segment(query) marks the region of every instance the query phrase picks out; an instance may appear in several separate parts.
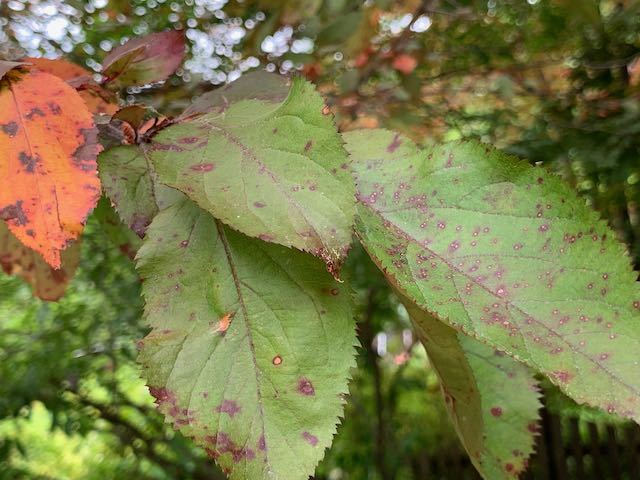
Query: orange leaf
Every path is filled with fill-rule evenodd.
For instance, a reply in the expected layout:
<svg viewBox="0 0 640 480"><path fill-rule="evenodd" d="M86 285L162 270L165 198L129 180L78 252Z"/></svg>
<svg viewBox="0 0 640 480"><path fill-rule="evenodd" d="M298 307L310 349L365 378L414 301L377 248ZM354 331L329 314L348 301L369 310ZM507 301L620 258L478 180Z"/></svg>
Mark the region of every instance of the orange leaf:
<svg viewBox="0 0 640 480"><path fill-rule="evenodd" d="M61 269L56 270L46 263L40 254L23 245L9 230L4 223L0 221L0 266L5 273L21 277L31 285L34 295L44 300L54 301L63 296L67 285L73 276L79 263L80 253L79 243L75 242L62 253L62 264Z"/></svg>
<svg viewBox="0 0 640 480"><path fill-rule="evenodd" d="M6 221L11 232L25 245L42 254L45 261L55 268L60 268L60 252L82 232L83 224L100 197L100 183L97 175L96 157L101 148L97 141L97 132L90 113L77 92L58 77L33 70L29 75L8 74L0 84L0 182L0 218Z"/></svg>
<svg viewBox="0 0 640 480"><path fill-rule="evenodd" d="M92 80L92 72L78 65L63 59L25 58L24 61L30 63L40 71L54 75L64 80L73 87L77 89L90 111L95 114L101 113L112 115L119 109L117 98L113 93L103 88Z"/></svg>

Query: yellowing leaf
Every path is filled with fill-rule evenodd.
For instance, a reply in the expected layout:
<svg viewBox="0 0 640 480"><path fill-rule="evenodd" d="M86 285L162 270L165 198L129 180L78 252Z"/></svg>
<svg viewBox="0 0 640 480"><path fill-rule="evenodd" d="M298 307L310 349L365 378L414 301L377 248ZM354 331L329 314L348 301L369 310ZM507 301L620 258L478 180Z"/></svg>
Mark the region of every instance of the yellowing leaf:
<svg viewBox="0 0 640 480"><path fill-rule="evenodd" d="M76 91L59 78L43 72L34 71L26 75L9 74L0 83L0 208L0 218L5 221L13 234L25 245L40 253L52 267L59 268L61 264L60 253L81 233L85 220L98 201L100 194L100 185L96 170L96 157L101 147L97 144L97 133L91 114Z"/></svg>

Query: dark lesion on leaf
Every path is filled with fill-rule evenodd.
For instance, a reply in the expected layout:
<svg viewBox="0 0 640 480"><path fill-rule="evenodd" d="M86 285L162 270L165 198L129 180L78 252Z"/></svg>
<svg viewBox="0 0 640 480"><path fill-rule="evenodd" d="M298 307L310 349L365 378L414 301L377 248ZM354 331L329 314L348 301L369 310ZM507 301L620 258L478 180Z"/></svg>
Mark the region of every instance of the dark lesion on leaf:
<svg viewBox="0 0 640 480"><path fill-rule="evenodd" d="M37 155L33 156L26 153L26 152L22 151L19 155L19 162L23 165L24 169L27 173L34 173L37 165L40 161L40 157Z"/></svg>
<svg viewBox="0 0 640 480"><path fill-rule="evenodd" d="M20 226L26 225L29 221L22 207L23 201L18 199L15 204L11 204L4 207L0 209L0 219L5 220L13 220L15 225Z"/></svg>
<svg viewBox="0 0 640 480"><path fill-rule="evenodd" d="M45 117L45 113L39 108L37 107L33 107L25 116L26 119L31 120L37 116Z"/></svg>
<svg viewBox="0 0 640 480"><path fill-rule="evenodd" d="M15 137L18 131L18 125L15 121L11 121L5 124L0 124L0 130L11 138Z"/></svg>
<svg viewBox="0 0 640 480"><path fill-rule="evenodd" d="M93 128L84 128L80 130L83 141L72 154L72 160L75 166L84 171L93 171L96 169L96 165L95 161L98 150L98 129L91 127Z"/></svg>
<svg viewBox="0 0 640 480"><path fill-rule="evenodd" d="M59 104L53 102L49 102L48 105L49 109L53 115L60 115L62 112L62 110Z"/></svg>
<svg viewBox="0 0 640 480"><path fill-rule="evenodd" d="M310 380L302 376L298 381L297 390L300 394L307 396L311 396L315 395L315 390L313 385Z"/></svg>

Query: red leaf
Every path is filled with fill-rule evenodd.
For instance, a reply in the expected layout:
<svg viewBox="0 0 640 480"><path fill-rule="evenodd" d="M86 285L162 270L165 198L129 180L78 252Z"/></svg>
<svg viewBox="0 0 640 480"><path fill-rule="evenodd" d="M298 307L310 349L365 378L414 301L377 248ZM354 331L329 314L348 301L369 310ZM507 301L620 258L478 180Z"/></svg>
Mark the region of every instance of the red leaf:
<svg viewBox="0 0 640 480"><path fill-rule="evenodd" d="M164 80L177 70L182 62L185 51L185 39L183 31L169 31L150 34L144 37L133 39L112 51L103 61L103 72L108 82L115 81L121 85L143 85Z"/></svg>

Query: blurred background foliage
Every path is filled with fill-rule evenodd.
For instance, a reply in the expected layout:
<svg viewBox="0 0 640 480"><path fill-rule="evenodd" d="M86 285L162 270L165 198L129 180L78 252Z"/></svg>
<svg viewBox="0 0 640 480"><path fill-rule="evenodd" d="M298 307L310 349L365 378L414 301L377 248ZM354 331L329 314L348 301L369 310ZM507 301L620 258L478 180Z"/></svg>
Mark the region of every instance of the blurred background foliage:
<svg viewBox="0 0 640 480"><path fill-rule="evenodd" d="M97 73L102 59L112 48L132 37L171 28L185 29L189 48L185 65L164 84L122 91L126 103L147 102L168 116L180 112L193 96L231 81L254 68L305 75L319 87L341 130L380 127L396 129L423 143L474 137L546 166L564 176L616 229L637 268L640 264L640 0L125 0L0 0L0 57L15 59L26 56L67 57ZM104 200L90 221L83 242L82 264L65 297L58 304L33 300L28 287L16 279L0 275L0 479L37 479L217 479L221 475L201 451L163 425L135 365L136 339L142 338L140 288L130 257L135 248L130 235L113 221L114 213ZM317 472L316 479L381 479L464 478L445 465L447 458L465 458L443 408L437 380L409 329L407 318L374 266L359 248L353 249L346 269L356 293L361 349L344 421L333 446ZM586 440L594 428L602 428L619 439L629 431L626 424L604 414L579 407L546 385L546 410L560 419L559 429ZM534 459L531 478L547 478L538 465L544 460ZM637 469L615 478L637 478ZM568 478L582 478L569 466Z"/></svg>

